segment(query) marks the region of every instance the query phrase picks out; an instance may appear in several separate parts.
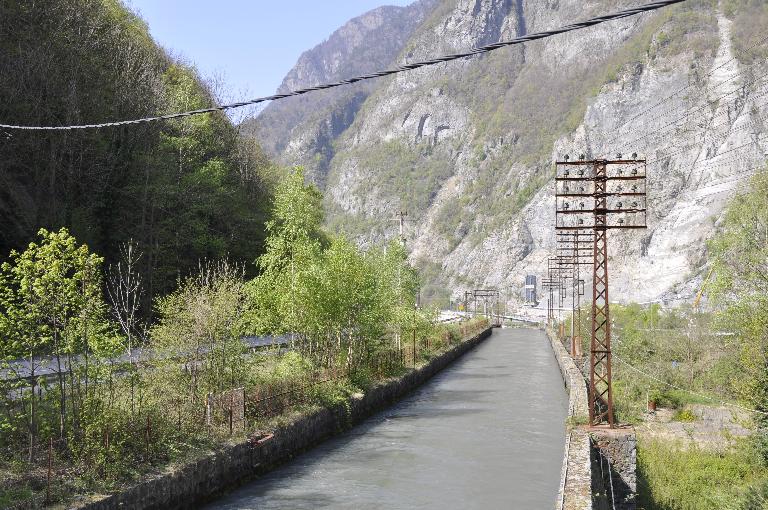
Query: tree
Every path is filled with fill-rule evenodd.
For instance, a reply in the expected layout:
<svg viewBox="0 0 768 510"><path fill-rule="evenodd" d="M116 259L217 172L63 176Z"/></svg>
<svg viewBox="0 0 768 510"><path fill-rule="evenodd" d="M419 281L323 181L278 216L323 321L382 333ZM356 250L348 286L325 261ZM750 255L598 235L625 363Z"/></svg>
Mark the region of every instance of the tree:
<svg viewBox="0 0 768 510"><path fill-rule="evenodd" d="M763 412L768 412L768 171L762 171L751 179L750 191L733 199L723 219L720 231L709 244L714 270L714 278L709 287L712 298L723 307L716 318L719 325L736 333L740 348L740 360L745 374L734 380L735 389L750 405ZM757 416L764 460L768 464L768 419L765 414Z"/></svg>
<svg viewBox="0 0 768 510"><path fill-rule="evenodd" d="M40 242L31 242L24 252L12 252L9 261L0 265L0 306L4 319L2 323L4 328L2 351L4 356L28 356L33 367L35 355L53 354L55 358L59 395L59 435L65 439L67 420L66 374L70 375L70 385L74 384L72 354L87 353L93 345L89 342L98 328L95 323L104 306L101 296L100 257L89 252L88 247L77 243L67 230L63 228L56 232L39 230ZM34 436L34 387L30 397L30 437ZM61 363L66 355L66 364Z"/></svg>
<svg viewBox="0 0 768 510"><path fill-rule="evenodd" d="M249 308L245 314L243 328L254 333L295 333L297 320L301 313L296 295L300 275L320 254L325 238L321 228L323 219L322 206L322 196L315 186L305 184L303 170L295 167L278 186L275 192L272 208L272 219L266 223L267 236L264 253L256 260L261 274L246 286Z"/></svg>
<svg viewBox="0 0 768 510"><path fill-rule="evenodd" d="M197 274L182 281L176 291L157 301L159 321L151 330L151 346L157 371L172 381L165 386L165 393L173 394L179 387L181 391L174 400L193 409L208 392L219 392L232 388L245 379L244 343L240 340L239 327L244 301L243 269L224 260L217 263L204 263Z"/></svg>

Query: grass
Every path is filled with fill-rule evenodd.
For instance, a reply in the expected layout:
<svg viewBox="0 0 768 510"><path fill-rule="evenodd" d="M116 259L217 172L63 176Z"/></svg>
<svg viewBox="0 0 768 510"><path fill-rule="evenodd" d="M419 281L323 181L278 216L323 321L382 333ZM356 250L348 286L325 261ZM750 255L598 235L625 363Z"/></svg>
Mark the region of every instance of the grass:
<svg viewBox="0 0 768 510"><path fill-rule="evenodd" d="M695 449L684 449L681 444L672 444L656 440L646 440L639 439L637 452L638 510L717 510L750 508L742 504L751 487L761 483L766 474L765 468L759 464L749 442L743 440L732 449L724 452L712 452Z"/></svg>

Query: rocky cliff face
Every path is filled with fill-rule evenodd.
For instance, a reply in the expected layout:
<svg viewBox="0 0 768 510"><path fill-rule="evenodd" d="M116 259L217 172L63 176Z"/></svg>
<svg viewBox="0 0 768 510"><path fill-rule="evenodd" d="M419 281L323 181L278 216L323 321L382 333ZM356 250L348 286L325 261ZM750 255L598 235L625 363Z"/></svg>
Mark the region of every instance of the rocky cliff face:
<svg viewBox="0 0 768 510"><path fill-rule="evenodd" d="M323 186L329 163L334 154L333 141L344 132L354 119L358 109L375 87L375 83L366 82L343 88L316 93L309 97L298 97L272 103L253 121L247 126L269 154L285 165L300 164L306 168L309 176ZM324 42L302 54L294 67L284 79L277 92L282 92L323 83L378 70L390 65L414 31L424 20L439 0L420 0L407 7L383 6L353 19L335 32Z"/></svg>
<svg viewBox="0 0 768 510"><path fill-rule="evenodd" d="M693 0L679 6L472 58L410 72L324 97L306 96L303 103L272 104L259 119L258 132L284 163L306 164L325 191L331 224L355 236L363 244L393 236L395 211L406 208L409 214L408 236L413 260L423 265L431 276L430 293L442 288L456 295L471 287L497 287L518 295L526 272L543 276L554 246L553 160L565 154L605 157L636 152L648 159L648 230L610 234L611 299L643 301L685 299L696 291L704 258L704 247L727 201L764 160L766 145L762 120L766 87L756 64L747 67L745 53L733 50L748 34L732 35L732 22L716 1ZM376 15L381 22L371 34L399 34L384 45L376 65L412 61L558 26L637 3L627 1L447 0L413 4L419 18L402 31L389 24L404 22L401 18ZM306 54L283 84L288 89L336 77L356 52L352 50L317 64ZM658 102L681 88L670 100Z"/></svg>

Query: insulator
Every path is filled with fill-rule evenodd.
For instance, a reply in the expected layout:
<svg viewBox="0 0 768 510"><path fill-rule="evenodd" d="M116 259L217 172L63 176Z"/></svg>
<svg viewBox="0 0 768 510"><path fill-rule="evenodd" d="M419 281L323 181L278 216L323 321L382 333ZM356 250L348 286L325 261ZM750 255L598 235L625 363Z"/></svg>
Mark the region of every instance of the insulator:
<svg viewBox="0 0 768 510"><path fill-rule="evenodd" d="M617 204L617 208L620 209L621 209L623 205L622 202L618 202Z"/></svg>
<svg viewBox="0 0 768 510"><path fill-rule="evenodd" d="M617 153L617 159L621 159L622 157L622 153Z"/></svg>
<svg viewBox="0 0 768 510"><path fill-rule="evenodd" d="M635 168L633 168L631 172L632 175L635 176L637 175L637 169Z"/></svg>
<svg viewBox="0 0 768 510"><path fill-rule="evenodd" d="M637 207L638 209L638 202L633 202L632 205L632 207L636 209Z"/></svg>
<svg viewBox="0 0 768 510"><path fill-rule="evenodd" d="M564 174L564 176L567 176L565 177L569 176L569 170L567 169L565 169Z"/></svg>
<svg viewBox="0 0 768 510"><path fill-rule="evenodd" d="M621 217L619 220L618 218L618 222L620 225L624 223L624 221Z"/></svg>
<svg viewBox="0 0 768 510"><path fill-rule="evenodd" d="M564 186L564 190L567 194L570 191L569 186L565 185L567 186Z"/></svg>
<svg viewBox="0 0 768 510"><path fill-rule="evenodd" d="M582 218L580 218L579 217L578 222L579 225L583 225L584 222Z"/></svg>
<svg viewBox="0 0 768 510"><path fill-rule="evenodd" d="M579 176L583 176L584 174L584 170L582 169L581 168L578 172Z"/></svg>
<svg viewBox="0 0 768 510"><path fill-rule="evenodd" d="M638 156L637 153L632 153L632 157L633 159L637 159Z"/></svg>
<svg viewBox="0 0 768 510"><path fill-rule="evenodd" d="M637 191L637 185L632 185L631 188L632 191L635 192Z"/></svg>
<svg viewBox="0 0 768 510"><path fill-rule="evenodd" d="M584 203L582 202L581 201L579 205L581 209L584 209Z"/></svg>
<svg viewBox="0 0 768 510"><path fill-rule="evenodd" d="M569 160L569 156L567 153L564 157L564 160L567 161Z"/></svg>
<svg viewBox="0 0 768 510"><path fill-rule="evenodd" d="M569 208L569 204L567 202L563 204L563 208L566 210L570 209Z"/></svg>
<svg viewBox="0 0 768 510"><path fill-rule="evenodd" d="M580 154L579 159L584 160L585 158L585 154Z"/></svg>

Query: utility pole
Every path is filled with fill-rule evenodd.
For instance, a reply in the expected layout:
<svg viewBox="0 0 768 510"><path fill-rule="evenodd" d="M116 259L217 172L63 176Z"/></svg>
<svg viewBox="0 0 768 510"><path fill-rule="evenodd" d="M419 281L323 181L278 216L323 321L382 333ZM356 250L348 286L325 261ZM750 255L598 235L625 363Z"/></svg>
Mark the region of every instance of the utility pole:
<svg viewBox="0 0 768 510"><path fill-rule="evenodd" d="M586 160L583 155L577 161L569 161L567 154L563 161L556 162L555 185L556 207L556 231L573 231L592 230L593 268L590 350L589 417L591 426L607 424L611 428L615 427L611 369L611 328L609 308L608 249L608 231L612 229L646 229L646 162L633 154L630 159L625 159L619 154L615 160L600 159Z"/></svg>
<svg viewBox="0 0 768 510"><path fill-rule="evenodd" d="M592 242L593 232L588 230L578 230L576 231L557 232L557 256L570 257L572 261L573 276L571 289L572 293L571 346L570 352L572 357L577 358L581 356L580 321L580 299L583 294L583 281L580 277L580 265L592 265L593 249Z"/></svg>
<svg viewBox="0 0 768 510"><path fill-rule="evenodd" d="M407 215L407 211L399 211L395 216L394 220L399 222L399 240L402 247L405 248L406 242L404 231L404 226L405 218ZM401 268L398 264L397 276L398 292L398 303L402 305L401 273ZM402 349L401 335L399 331L394 334L398 350Z"/></svg>
<svg viewBox="0 0 768 510"><path fill-rule="evenodd" d="M402 246L404 247L406 242L404 231L404 227L405 219L407 215L407 211L399 211L395 216L394 220L399 222L399 238Z"/></svg>

